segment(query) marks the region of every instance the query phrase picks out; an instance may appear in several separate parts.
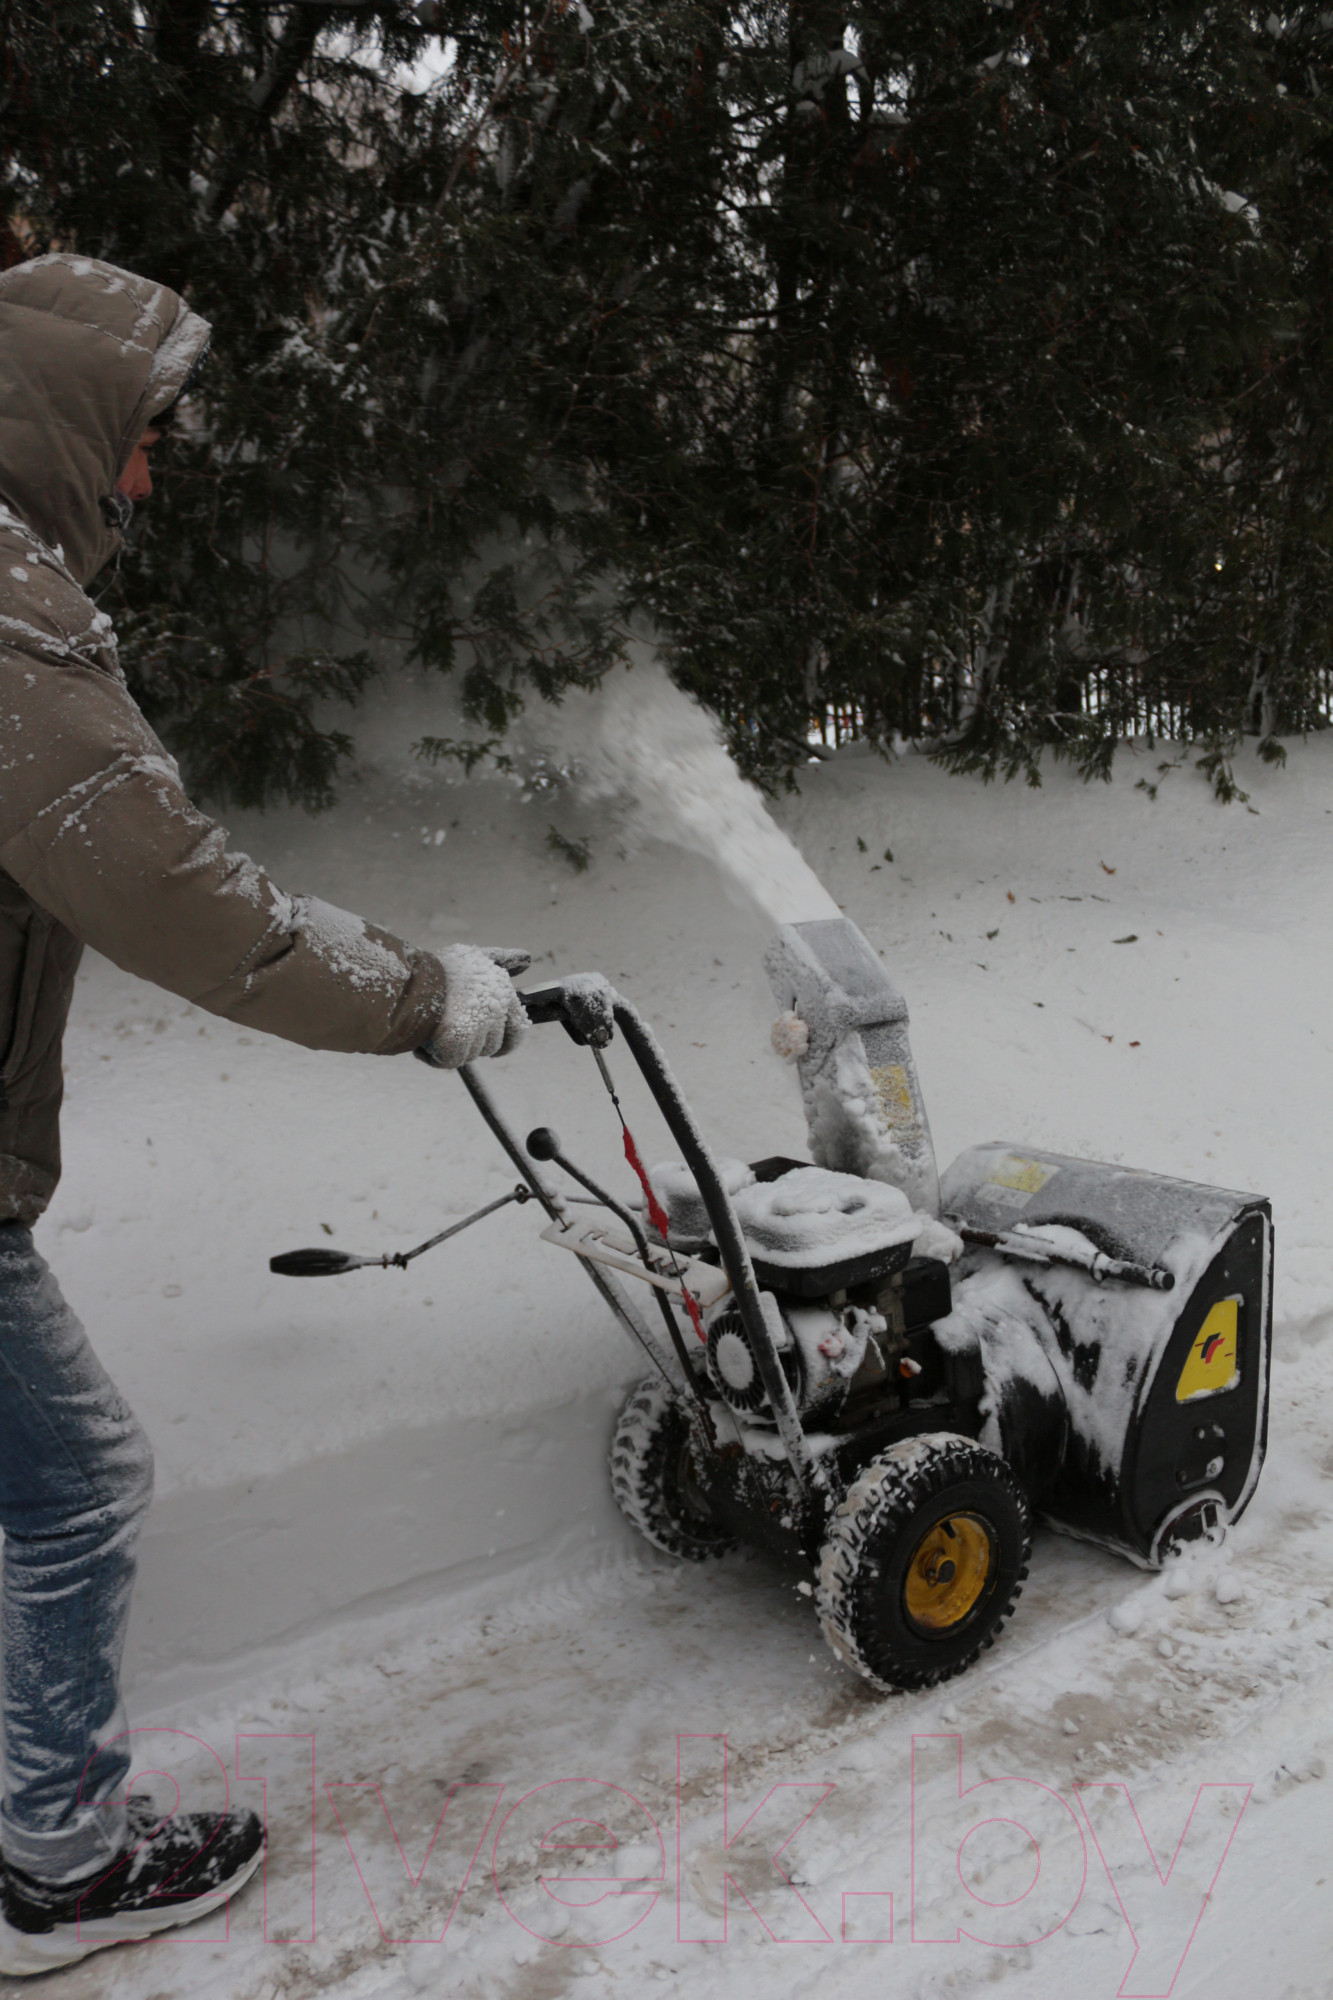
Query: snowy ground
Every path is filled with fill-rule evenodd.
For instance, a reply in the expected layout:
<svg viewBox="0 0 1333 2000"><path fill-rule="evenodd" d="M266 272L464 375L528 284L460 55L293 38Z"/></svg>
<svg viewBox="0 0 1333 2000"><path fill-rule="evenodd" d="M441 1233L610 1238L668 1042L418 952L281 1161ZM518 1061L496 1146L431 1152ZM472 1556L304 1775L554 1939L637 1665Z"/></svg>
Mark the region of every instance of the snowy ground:
<svg viewBox="0 0 1333 2000"><path fill-rule="evenodd" d="M267 1776L273 1851L268 1891L239 1901L226 1944L186 1937L99 1957L41 1989L83 1996L483 1993L532 2000L653 1978L706 2000L725 1991L1014 1995L1180 1993L1314 2000L1331 1992L1333 1813L1323 1778L1332 1740L1333 1240L1323 1154L1333 1118L1330 903L1333 742L1294 745L1286 773L1245 768L1252 807L1219 808L1188 768L1157 779L1161 753L1124 756L1112 786L1087 789L1057 770L1035 795L845 752L775 814L903 986L940 1160L994 1137L1269 1193L1278 1223L1277 1325L1270 1458L1255 1503L1227 1546L1158 1579L1046 1534L1013 1625L982 1667L938 1693L880 1702L834 1662L793 1585L745 1556L685 1574L634 1545L605 1496L603 1447L620 1387L641 1371L579 1271L512 1209L401 1273L301 1284L268 1275L269 1254L302 1243L401 1249L505 1189L514 1178L455 1083L412 1064L320 1057L246 1037L97 963L84 975L70 1033L66 1180L38 1239L158 1445L160 1493L130 1646L133 1717L202 1738L249 1798ZM672 806L599 704L570 705L559 725L597 780L581 794L445 779L410 767L402 746L432 724L424 703L373 724L362 781L329 820L275 814L234 829L286 886L326 894L422 940L524 943L549 970L604 969L651 1017L710 1135L731 1154L803 1150L795 1082L766 1049L771 1006L757 959L777 900L800 893L800 874L713 771L669 845ZM551 1028L489 1074L520 1129L547 1121L594 1171L615 1172L615 1128L588 1059ZM549 1837L546 1874L615 1874L561 1907L540 1889L542 1834L558 1822L609 1825L616 1858ZM218 1765L183 1737L146 1736L142 1760L218 1784ZM727 1738L730 1849L723 1869L718 1742L686 1744L677 1801L677 1737ZM947 1738L961 1740L963 1780L1034 1780L961 1803ZM648 681L630 682L648 750L666 727ZM550 824L594 851L580 876L545 844ZM669 1150L631 1086L631 1119L652 1158ZM415 1889L393 1840L417 1872L452 1784L462 1784ZM311 1739L316 1887L311 1940Z"/></svg>

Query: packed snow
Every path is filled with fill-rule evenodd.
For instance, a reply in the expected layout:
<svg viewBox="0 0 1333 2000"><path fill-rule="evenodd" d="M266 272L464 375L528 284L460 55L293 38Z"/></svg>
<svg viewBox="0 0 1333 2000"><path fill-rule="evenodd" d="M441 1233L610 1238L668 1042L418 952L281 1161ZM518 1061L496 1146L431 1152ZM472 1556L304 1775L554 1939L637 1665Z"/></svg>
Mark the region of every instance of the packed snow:
<svg viewBox="0 0 1333 2000"><path fill-rule="evenodd" d="M368 713L358 778L330 817L236 815L232 832L290 894L322 897L416 942L526 946L532 986L559 972L604 972L652 1024L712 1144L735 1160L807 1156L801 1090L768 1041L776 1009L761 959L776 922L847 911L908 1000L911 1047L940 1162L990 1139L1271 1195L1278 1229L1270 1455L1250 1511L1227 1540L1148 1576L1107 1552L1040 1532L1016 1617L974 1670L932 1693L877 1698L821 1642L808 1589L746 1554L679 1568L637 1542L608 1499L604 1449L621 1395L644 1370L573 1258L551 1255L533 1208L507 1207L407 1268L302 1283L269 1274L269 1255L302 1244L369 1253L406 1248L506 1192L516 1177L456 1081L409 1060L320 1055L240 1032L93 959L82 975L69 1032L65 1179L36 1239L156 1443L160 1481L133 1623L127 1687L140 1766L198 1796L266 1801L273 1843L267 1883L189 1934L102 1954L40 1986L63 2000L451 1995L533 2000L658 1988L703 2000L1084 1994L1325 2000L1333 1935L1333 1564L1333 1239L1324 1163L1333 1115L1330 906L1333 739L1292 744L1285 773L1242 759L1250 806L1218 807L1201 777L1140 746L1092 789L1055 768L1038 793L946 777L919 757L840 752L769 811L730 774L707 726L645 663L602 695L568 700L524 781L432 771L409 753L421 734L459 734L439 684L400 687ZM629 1201L638 1192L593 1058L548 1025L485 1074L518 1132L553 1124L566 1153ZM606 1057L643 1159L673 1151L618 1040ZM550 830L591 847L583 874L547 843Z"/></svg>
<svg viewBox="0 0 1333 2000"><path fill-rule="evenodd" d="M679 1162L661 1162L649 1169L649 1179L653 1193L666 1216L669 1239L683 1249L700 1248L709 1240L711 1228L706 1206L693 1174L687 1166ZM732 1197L754 1184L755 1176L748 1163L723 1156L715 1160L718 1178L727 1194Z"/></svg>

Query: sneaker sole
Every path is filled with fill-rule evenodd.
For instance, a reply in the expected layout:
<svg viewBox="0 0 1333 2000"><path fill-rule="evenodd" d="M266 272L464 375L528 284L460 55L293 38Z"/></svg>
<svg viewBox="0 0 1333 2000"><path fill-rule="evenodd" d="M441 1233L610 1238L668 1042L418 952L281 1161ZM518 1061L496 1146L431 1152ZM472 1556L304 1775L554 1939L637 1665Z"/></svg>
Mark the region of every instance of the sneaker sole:
<svg viewBox="0 0 1333 2000"><path fill-rule="evenodd" d="M51 1932L31 1933L16 1930L0 1916L0 1975L17 1976L38 1974L77 1962L96 1951L116 1944L140 1941L171 1928L184 1926L221 1907L250 1880L264 1859L267 1844L263 1842L254 1855L225 1883L188 1902L164 1903L158 1910L142 1910L100 1918L78 1926L58 1925Z"/></svg>

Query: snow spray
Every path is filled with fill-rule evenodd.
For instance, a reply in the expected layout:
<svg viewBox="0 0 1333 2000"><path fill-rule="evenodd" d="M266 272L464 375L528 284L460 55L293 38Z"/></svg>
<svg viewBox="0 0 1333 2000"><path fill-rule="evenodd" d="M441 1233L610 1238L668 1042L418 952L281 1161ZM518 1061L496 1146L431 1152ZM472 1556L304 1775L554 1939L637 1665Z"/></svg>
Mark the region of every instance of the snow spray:
<svg viewBox="0 0 1333 2000"><path fill-rule="evenodd" d="M578 771L578 789L587 800L612 804L633 836L660 840L710 858L730 883L756 904L775 925L840 916L836 903L791 841L772 820L758 791L740 775L722 740L718 724L672 681L646 642L631 649L637 656L633 669L615 669L595 692L566 697L558 711L541 715L542 737L560 736Z"/></svg>

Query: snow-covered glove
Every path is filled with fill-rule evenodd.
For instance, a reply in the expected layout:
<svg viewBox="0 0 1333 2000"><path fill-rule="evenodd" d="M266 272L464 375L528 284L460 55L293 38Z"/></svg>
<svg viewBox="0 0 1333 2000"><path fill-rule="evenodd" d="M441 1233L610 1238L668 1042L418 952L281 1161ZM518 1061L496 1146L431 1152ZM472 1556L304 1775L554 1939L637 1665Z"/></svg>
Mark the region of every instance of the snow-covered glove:
<svg viewBox="0 0 1333 2000"><path fill-rule="evenodd" d="M430 1059L439 1067L455 1068L487 1056L507 1054L519 1044L528 1026L527 1016L505 970L488 951L461 942L447 947L438 954L446 975L445 1007L427 1045Z"/></svg>

